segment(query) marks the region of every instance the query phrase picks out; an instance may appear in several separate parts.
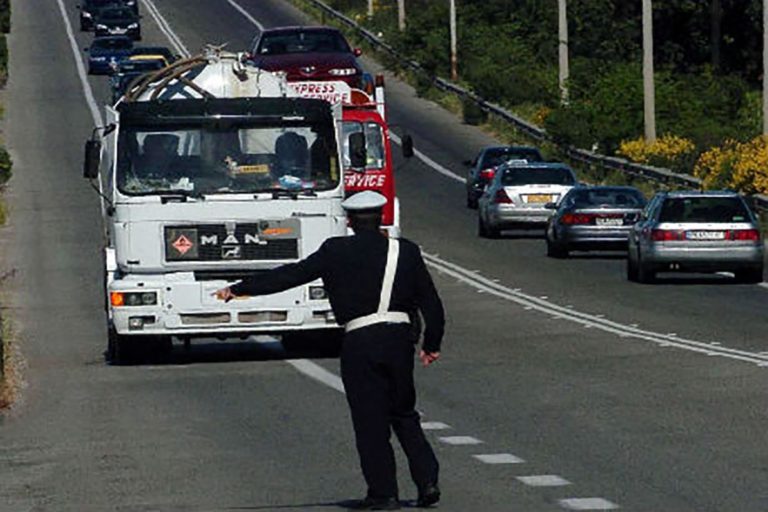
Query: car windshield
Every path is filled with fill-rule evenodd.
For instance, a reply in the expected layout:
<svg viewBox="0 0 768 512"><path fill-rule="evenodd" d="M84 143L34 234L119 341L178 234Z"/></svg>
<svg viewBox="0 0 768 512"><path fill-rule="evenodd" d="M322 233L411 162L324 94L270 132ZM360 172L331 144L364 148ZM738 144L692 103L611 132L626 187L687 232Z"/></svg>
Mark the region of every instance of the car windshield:
<svg viewBox="0 0 768 512"><path fill-rule="evenodd" d="M113 5L117 2L114 0L91 0L87 2L86 2L84 6L86 8L102 7L104 6Z"/></svg>
<svg viewBox="0 0 768 512"><path fill-rule="evenodd" d="M261 40L257 53L265 55L318 52L323 53L335 53L340 52L347 53L351 51L349 46L341 34L333 31L297 31L295 32L283 32L267 35Z"/></svg>
<svg viewBox="0 0 768 512"><path fill-rule="evenodd" d="M511 160L525 160L531 162L537 162L543 160L538 150L527 148L496 148L494 149L486 150L483 154L480 167L484 169L498 166Z"/></svg>
<svg viewBox="0 0 768 512"><path fill-rule="evenodd" d="M132 48L132 41L127 38L106 38L102 39L95 39L92 43L92 48L96 49L111 50L126 50Z"/></svg>
<svg viewBox="0 0 768 512"><path fill-rule="evenodd" d="M571 207L580 208L602 207L617 208L642 208L645 202L644 198L639 191L623 189L587 189L581 189L573 190L568 194L564 200L564 204Z"/></svg>
<svg viewBox="0 0 768 512"><path fill-rule="evenodd" d="M565 168L528 168L524 167L518 168L513 167L505 169L502 178L502 184L505 186L514 186L538 184L563 185L574 185L575 181L571 172Z"/></svg>
<svg viewBox="0 0 768 512"><path fill-rule="evenodd" d="M128 195L139 195L176 192L189 194L244 193L274 191L331 190L339 184L339 171L335 155L336 143L332 129L322 130L315 126L298 123L290 126L243 123L215 126L207 124L154 127L131 127L121 131L118 155L118 188Z"/></svg>
<svg viewBox="0 0 768 512"><path fill-rule="evenodd" d="M129 8L109 8L102 10L99 14L99 18L105 20L123 20L131 18L134 18L134 12Z"/></svg>
<svg viewBox="0 0 768 512"><path fill-rule="evenodd" d="M366 123L345 121L342 128L343 138L342 150L344 167L347 168L352 164L349 155L349 134L363 132L366 143L366 169L382 169L385 165L385 158L383 134L381 128L378 124L372 122Z"/></svg>
<svg viewBox="0 0 768 512"><path fill-rule="evenodd" d="M684 197L680 198L668 198L664 201L659 218L660 222L687 222L716 223L745 222L750 221L750 215L743 201L736 197Z"/></svg>

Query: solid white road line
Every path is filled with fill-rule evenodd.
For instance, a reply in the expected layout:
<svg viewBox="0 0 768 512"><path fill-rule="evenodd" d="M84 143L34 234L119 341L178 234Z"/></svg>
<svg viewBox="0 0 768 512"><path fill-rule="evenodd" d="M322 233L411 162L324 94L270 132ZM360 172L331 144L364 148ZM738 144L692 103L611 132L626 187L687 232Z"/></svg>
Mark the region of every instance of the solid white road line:
<svg viewBox="0 0 768 512"><path fill-rule="evenodd" d="M146 9L151 15L153 17L159 28L168 39L177 52L186 58L189 58L191 54L176 33L172 29L167 21L156 7L152 0L142 0Z"/></svg>
<svg viewBox="0 0 768 512"><path fill-rule="evenodd" d="M81 56L80 49L75 38L71 23L67 15L67 12L62 0L57 0L58 5L64 24L66 32L74 57L76 67L87 104L94 122L94 126L102 126L103 122L101 114L97 103L94 97L92 89L88 81L87 74Z"/></svg>
<svg viewBox="0 0 768 512"><path fill-rule="evenodd" d="M496 454L477 454L472 456L476 459L487 464L520 464L525 462L524 459L518 457L512 454L508 453L498 453Z"/></svg>
<svg viewBox="0 0 768 512"><path fill-rule="evenodd" d="M466 179L453 172L439 164L417 149L414 149L414 155L421 160L428 166L439 173L455 181L466 183ZM390 132L390 139L398 145L402 145L402 140L398 135L391 131Z"/></svg>
<svg viewBox="0 0 768 512"><path fill-rule="evenodd" d="M438 437L439 441L451 445L473 445L482 444L482 441L476 438L469 436L447 436L445 437Z"/></svg>
<svg viewBox="0 0 768 512"><path fill-rule="evenodd" d="M427 253L422 253L427 265L462 282L503 299L514 302L522 306L567 320L615 334L622 337L632 337L652 342L664 346L670 346L707 355L715 355L756 364L760 366L768 366L768 357L759 353L713 345L712 343L686 339L641 329L609 320L605 318L560 306L548 301L502 285L460 266Z"/></svg>
<svg viewBox="0 0 768 512"><path fill-rule="evenodd" d="M571 485L571 482L557 475L531 475L529 476L519 476L515 478L526 485L534 487L554 487Z"/></svg>
<svg viewBox="0 0 768 512"><path fill-rule="evenodd" d="M258 28L259 31L264 31L264 25L257 20L241 6L233 0L226 0L229 4L242 14L245 18Z"/></svg>
<svg viewBox="0 0 768 512"><path fill-rule="evenodd" d="M614 510L619 508L619 506L602 498L569 498L565 499L559 500L559 504L563 507L569 510L587 511L600 510Z"/></svg>

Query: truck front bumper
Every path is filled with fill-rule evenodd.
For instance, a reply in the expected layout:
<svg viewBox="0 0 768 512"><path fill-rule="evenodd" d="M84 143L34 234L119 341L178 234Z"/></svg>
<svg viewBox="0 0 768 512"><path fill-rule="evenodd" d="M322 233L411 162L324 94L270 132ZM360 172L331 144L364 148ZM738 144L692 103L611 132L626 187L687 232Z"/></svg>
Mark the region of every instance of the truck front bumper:
<svg viewBox="0 0 768 512"><path fill-rule="evenodd" d="M238 299L225 303L216 299L213 294L217 290L231 284L225 281L197 281L193 279L184 279L185 275L170 274L166 276L132 276L112 281L108 286L110 317L117 334L171 335L180 337L239 336L339 328L327 298L310 298L310 287L315 297L322 295L318 290L322 288L322 283L317 282L276 294ZM129 305L124 298L134 294L153 294L157 295L154 303L144 304ZM115 305L121 301L122 296L123 305Z"/></svg>

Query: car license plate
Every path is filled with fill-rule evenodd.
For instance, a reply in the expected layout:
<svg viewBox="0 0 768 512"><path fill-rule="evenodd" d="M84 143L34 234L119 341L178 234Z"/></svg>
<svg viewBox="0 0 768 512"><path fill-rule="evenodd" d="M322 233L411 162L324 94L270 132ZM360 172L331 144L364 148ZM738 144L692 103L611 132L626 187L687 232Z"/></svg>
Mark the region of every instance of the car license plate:
<svg viewBox="0 0 768 512"><path fill-rule="evenodd" d="M118 28L108 31L112 34L125 34L127 31L127 29L121 28Z"/></svg>
<svg viewBox="0 0 768 512"><path fill-rule="evenodd" d="M686 234L686 238L690 240L721 240L725 239L725 232L721 231L687 231Z"/></svg>
<svg viewBox="0 0 768 512"><path fill-rule="evenodd" d="M547 203L552 202L552 195L546 194L531 194L526 196L526 203Z"/></svg>
<svg viewBox="0 0 768 512"><path fill-rule="evenodd" d="M597 226L619 226L623 225L623 218L618 217L614 218L608 217L598 217L594 219Z"/></svg>

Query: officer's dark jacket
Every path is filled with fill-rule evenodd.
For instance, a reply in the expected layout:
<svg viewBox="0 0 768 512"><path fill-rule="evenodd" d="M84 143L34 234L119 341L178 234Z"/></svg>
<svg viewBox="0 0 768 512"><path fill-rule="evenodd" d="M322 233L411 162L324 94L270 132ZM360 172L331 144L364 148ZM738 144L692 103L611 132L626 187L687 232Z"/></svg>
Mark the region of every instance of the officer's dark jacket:
<svg viewBox="0 0 768 512"><path fill-rule="evenodd" d="M378 308L387 253L388 242L386 238L375 230L359 232L353 236L328 239L317 252L294 264L288 264L247 279L231 288L236 295L264 295L286 290L322 278L336 319L342 325L356 318L375 313ZM442 304L421 255L420 249L414 243L400 238L400 252L389 311L399 311L409 313L420 310L425 322L423 349L429 352L439 351L444 331L444 312Z"/></svg>

